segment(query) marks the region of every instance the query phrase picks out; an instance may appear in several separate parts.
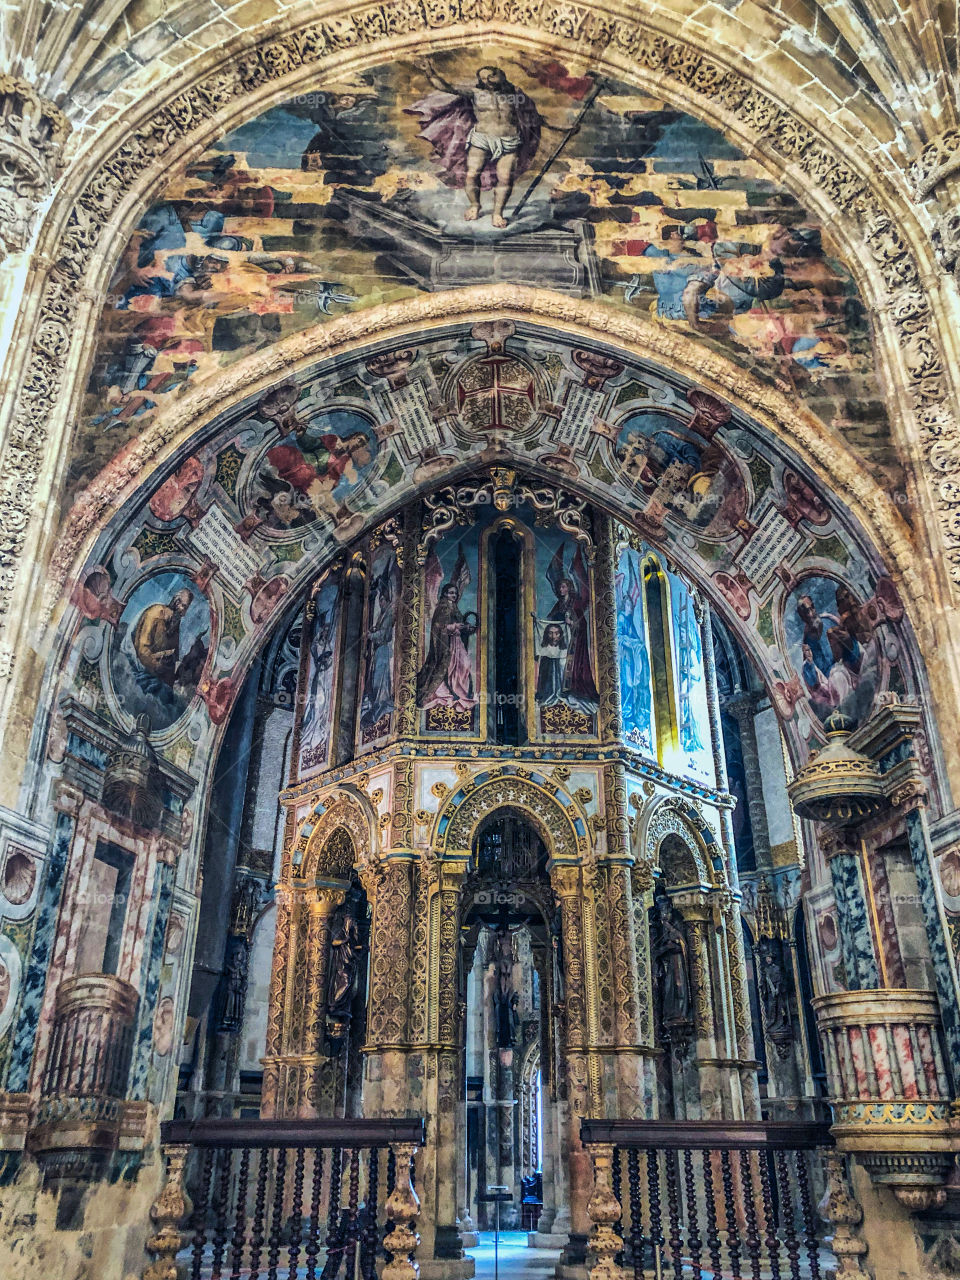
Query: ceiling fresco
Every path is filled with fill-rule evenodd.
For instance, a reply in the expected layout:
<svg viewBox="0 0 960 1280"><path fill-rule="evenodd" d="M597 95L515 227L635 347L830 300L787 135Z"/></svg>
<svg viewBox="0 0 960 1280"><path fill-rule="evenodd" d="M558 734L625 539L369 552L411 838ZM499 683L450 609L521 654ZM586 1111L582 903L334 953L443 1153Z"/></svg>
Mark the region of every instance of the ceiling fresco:
<svg viewBox="0 0 960 1280"><path fill-rule="evenodd" d="M504 281L590 297L693 336L796 397L850 440L885 484L897 475L875 374L869 327L854 281L815 219L754 160L745 158L716 131L623 84L490 46L446 53L418 63L396 62L298 96L232 131L170 180L165 193L143 216L114 272L70 472L73 493L185 388L291 333L343 314L428 291ZM729 492L715 518L728 521L743 496ZM646 473L652 485L658 462L652 459Z"/></svg>
<svg viewBox="0 0 960 1280"><path fill-rule="evenodd" d="M667 549L672 568L704 587L752 653L792 740L801 749L823 741L822 723L835 708L859 722L886 691L910 695L921 687L899 598L880 558L800 461L715 397L608 348L586 348L535 325L498 321L436 328L420 338L368 347L348 360L329 361L219 416L203 439L180 452L154 490L116 516L73 591L79 622L62 689L125 729L147 714L155 741L175 763L188 768L202 741L227 717L247 666L283 610L339 551L421 493L429 496L431 520L444 505L444 485L476 468L496 465L554 481L617 512L646 544ZM552 597L545 586L538 615L548 620Z"/></svg>

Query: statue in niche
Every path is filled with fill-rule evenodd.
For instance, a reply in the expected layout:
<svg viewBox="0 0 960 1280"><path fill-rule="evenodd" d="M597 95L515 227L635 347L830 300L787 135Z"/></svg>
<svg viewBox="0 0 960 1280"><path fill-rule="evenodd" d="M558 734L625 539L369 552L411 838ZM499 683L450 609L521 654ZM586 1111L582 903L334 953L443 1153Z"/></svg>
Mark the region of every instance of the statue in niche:
<svg viewBox="0 0 960 1280"><path fill-rule="evenodd" d="M355 884L348 892L344 902L337 912L330 939L330 960L327 993L327 1017L333 1024L346 1024L350 1021L353 1003L358 987L363 941L360 922L361 890ZM341 1028L336 1034L342 1034Z"/></svg>
<svg viewBox="0 0 960 1280"><path fill-rule="evenodd" d="M243 938L239 938L231 949L223 974L222 983L221 1011L217 1030L229 1032L238 1032L242 1029L248 978L248 963L249 955L247 941Z"/></svg>
<svg viewBox="0 0 960 1280"><path fill-rule="evenodd" d="M519 993L514 990L513 981L514 955L512 935L506 927L497 929L494 951L495 979L493 991L496 1038L498 1048L510 1048L516 1044L520 1024L519 1011Z"/></svg>
<svg viewBox="0 0 960 1280"><path fill-rule="evenodd" d="M785 975L779 950L773 939L763 938L757 951L757 981L766 1035L775 1046L781 1057L785 1057L793 1038L792 1023Z"/></svg>
<svg viewBox="0 0 960 1280"><path fill-rule="evenodd" d="M692 1026L692 998L687 941L668 896L661 891L655 895L653 918L653 951L662 1026L665 1039L678 1044L686 1043Z"/></svg>

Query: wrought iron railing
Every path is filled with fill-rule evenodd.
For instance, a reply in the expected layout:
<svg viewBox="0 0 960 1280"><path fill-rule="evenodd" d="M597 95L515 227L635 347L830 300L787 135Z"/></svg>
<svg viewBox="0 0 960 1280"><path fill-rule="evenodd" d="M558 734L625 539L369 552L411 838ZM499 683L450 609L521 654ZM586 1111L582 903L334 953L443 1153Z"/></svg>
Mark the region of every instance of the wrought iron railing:
<svg viewBox="0 0 960 1280"><path fill-rule="evenodd" d="M691 1275L697 1280L706 1272L713 1280L790 1276L792 1280L821 1280L823 1240L815 1207L823 1181L818 1153L833 1146L828 1125L812 1123L619 1121L584 1120L580 1137L593 1158L596 1185L588 1208L594 1225L590 1240L592 1280Z"/></svg>
<svg viewBox="0 0 960 1280"><path fill-rule="evenodd" d="M414 1227L420 1206L412 1184L412 1161L423 1140L423 1120L225 1120L172 1121L162 1126L163 1151L167 1162L166 1182L151 1212L158 1229L146 1245L157 1257L144 1272L144 1280L158 1280L175 1272L177 1255L192 1280L274 1280L281 1274L315 1280L355 1279L415 1280L413 1257L419 1238ZM185 1189L188 1182L194 1193L192 1206ZM384 1252L388 1260L380 1273Z"/></svg>

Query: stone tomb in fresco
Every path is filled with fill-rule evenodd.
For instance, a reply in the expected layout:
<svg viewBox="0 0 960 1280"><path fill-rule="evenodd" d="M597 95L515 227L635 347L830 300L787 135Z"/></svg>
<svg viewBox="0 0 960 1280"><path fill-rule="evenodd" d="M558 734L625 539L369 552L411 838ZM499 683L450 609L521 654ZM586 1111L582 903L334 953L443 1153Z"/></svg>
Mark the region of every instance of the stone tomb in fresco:
<svg viewBox="0 0 960 1280"><path fill-rule="evenodd" d="M172 460L172 469L133 519L125 515L103 536L74 597L83 618L67 687L126 729L146 712L185 768L202 737L203 718L222 723L253 650L288 598L316 578L317 569L419 493L438 503L465 468L496 462L552 481L618 512L651 548L668 548L672 564L717 603L764 673L777 709L801 752L823 740L822 722L834 705L858 721L888 688L911 696L921 689L908 662L902 608L879 557L842 512L819 494L813 474L729 407L703 391L634 364L621 352L544 335L536 326L497 323L439 328L415 345L373 347L353 358L323 365L220 418L196 452ZM467 526L455 525L425 553L424 605L419 655L421 732L478 735L485 620L477 615L477 593L485 571L482 538L495 513L488 503ZM524 678L540 692L539 716L564 717L562 732L595 733L594 690L602 682L587 589L592 569L556 528L538 527L524 610L532 657ZM133 641L146 608L170 609L179 590L192 598L162 671L148 679ZM361 667L361 744L373 747L392 708L390 658L378 648ZM678 708L678 733L690 729L677 767L707 777L711 764L705 745L693 739L704 657L685 647L687 665L675 679L688 704ZM366 629L388 632L395 616L394 573L385 552L376 559L368 546L364 553L378 585L375 600L368 591ZM327 767L330 725L316 721L300 767L311 773ZM633 741L643 750L649 715L640 701L628 710ZM804 656L803 628L823 623L812 663ZM632 584L622 562L619 607L626 625ZM544 722L527 730L549 742L553 728ZM318 664L329 646L320 635L311 649ZM501 380L505 370L522 395L508 395Z"/></svg>
<svg viewBox="0 0 960 1280"><path fill-rule="evenodd" d="M504 281L592 297L694 336L797 396L849 438L888 479L893 473L863 307L849 272L804 207L715 131L622 83L490 46L444 53L428 61L394 63L306 92L232 131L178 174L142 219L114 273L72 468L73 488L82 485L182 389L287 335L355 310L460 285ZM316 484L291 456L278 469L301 496L314 485L313 496L288 508L265 474L260 498L269 523L304 520L318 501L336 502L350 476L367 466L360 425L335 432L341 443L321 462L322 440L304 461L320 473ZM620 446L652 495L684 451L667 426L650 421L627 426ZM704 441L695 488L674 502L703 505L703 522L735 517L739 495L726 489L729 477ZM526 411L515 384L501 400L513 420Z"/></svg>

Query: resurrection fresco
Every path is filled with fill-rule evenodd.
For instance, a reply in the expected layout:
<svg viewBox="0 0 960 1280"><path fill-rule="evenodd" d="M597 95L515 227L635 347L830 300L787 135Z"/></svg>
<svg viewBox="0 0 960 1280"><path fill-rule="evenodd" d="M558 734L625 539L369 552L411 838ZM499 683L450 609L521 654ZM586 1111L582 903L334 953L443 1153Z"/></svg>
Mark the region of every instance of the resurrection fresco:
<svg viewBox="0 0 960 1280"><path fill-rule="evenodd" d="M682 582L694 582L719 607L762 672L787 732L799 753L824 741L823 720L835 706L856 721L888 690L914 696L921 687L907 660L902 606L878 556L838 508L819 493L812 473L730 407L676 377L633 365L616 348L585 348L533 325L438 326L422 339L370 347L351 359L325 362L219 418L200 445L178 456L134 520L125 514L102 536L73 595L81 623L64 685L126 731L147 713L154 739L184 768L229 711L247 661L281 610L345 548L366 537L365 629L371 640L361 654L356 726L362 747L374 746L394 700L391 631L397 610L395 561L367 532L419 492L430 496L432 520L443 507L446 477L493 456L521 476L530 468L619 512L650 548L669 546L673 626L691 639L677 645L678 735L689 776L706 778L712 767L707 744L695 740L703 720L703 667L693 602ZM455 523L425 547L420 651L415 663L421 731L481 735L478 702L486 681L484 619L477 614L485 537L496 512L489 501L466 526ZM579 542L522 504L515 514L534 535L536 550L526 589L527 678L539 694L538 715L585 722L569 732L594 732L595 690L602 682L589 599L590 566ZM629 741L643 751L650 738L639 558L623 554L616 575L622 685L634 691L623 712ZM325 768L336 709L325 705L322 672L341 607L333 576L319 590L310 653L317 693L299 763L308 773ZM638 432L662 451L641 467L624 455L623 441ZM522 413L506 411L503 379L521 390ZM721 499L692 508L694 494L712 492L722 476ZM165 654L153 673L142 669L152 646ZM156 638L142 620L155 608Z"/></svg>
<svg viewBox="0 0 960 1280"><path fill-rule="evenodd" d="M170 180L162 197L143 216L114 272L70 472L75 491L184 388L297 330L344 313L428 291L505 281L591 297L693 335L799 399L848 437L878 473L889 479L895 468L874 371L869 328L853 279L814 218L753 159L747 159L714 130L621 83L491 46L447 52L421 62L397 62L306 92L230 132ZM724 454L656 407L623 427L618 449L655 507L666 501L698 528L717 530L741 517L744 494ZM264 463L258 494L267 523L305 522L318 504L337 502L371 463L365 426L345 420L318 424L316 438L278 443L285 452ZM689 469L683 486L671 489L676 472ZM509 412L523 414L522 399L513 399Z"/></svg>

